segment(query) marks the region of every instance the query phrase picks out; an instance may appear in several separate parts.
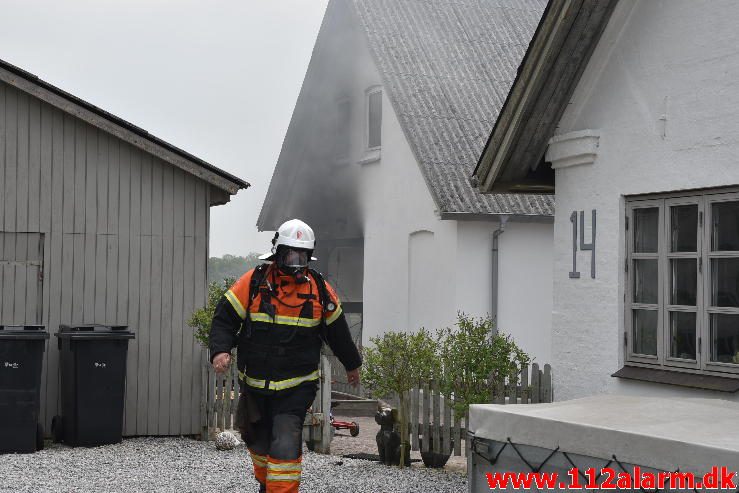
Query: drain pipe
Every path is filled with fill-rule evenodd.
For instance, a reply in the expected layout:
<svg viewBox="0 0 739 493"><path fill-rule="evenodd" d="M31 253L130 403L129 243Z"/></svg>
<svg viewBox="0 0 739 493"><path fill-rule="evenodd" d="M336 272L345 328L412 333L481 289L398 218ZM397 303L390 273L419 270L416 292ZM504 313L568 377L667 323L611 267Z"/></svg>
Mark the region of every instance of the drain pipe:
<svg viewBox="0 0 739 493"><path fill-rule="evenodd" d="M505 230L505 226L509 217L508 215L501 215L499 218L499 226L492 234L492 280L491 317L493 321L495 329L496 333L498 329L497 319L498 313L499 283L498 279L499 265L499 237Z"/></svg>

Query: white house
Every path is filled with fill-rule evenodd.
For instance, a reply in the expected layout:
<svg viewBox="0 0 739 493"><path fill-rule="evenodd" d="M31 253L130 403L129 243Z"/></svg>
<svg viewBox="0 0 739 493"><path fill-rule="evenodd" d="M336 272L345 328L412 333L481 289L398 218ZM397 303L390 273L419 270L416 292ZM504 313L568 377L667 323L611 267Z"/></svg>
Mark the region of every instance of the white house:
<svg viewBox="0 0 739 493"><path fill-rule="evenodd" d="M739 245L739 136L739 33L736 29L739 3L719 0L551 0L473 176L483 192L501 193L549 187L555 194L553 301L551 346L557 402L535 410L473 407L470 428L497 452L507 439L517 442L522 457L550 457L545 470L564 472L574 464L600 467L604 464L636 464L663 471L707 472L712 465L739 467L739 435L735 424L739 418ZM472 470L470 491L490 491L480 480L481 463ZM500 467L525 468L520 459L504 451ZM532 176L532 169L554 168L556 178L547 182Z"/></svg>
<svg viewBox="0 0 739 493"><path fill-rule="evenodd" d="M260 230L275 230L283 220L296 216L316 227L318 266L336 286L347 312L361 313L361 337L364 342L386 330L434 329L454 324L458 310L474 316L494 315L501 330L509 334L539 362L550 362L550 304L530 304L531 299L551 300L552 198L546 195L482 195L473 188L469 178L546 3L538 0L457 1L332 0L329 4L258 223Z"/></svg>

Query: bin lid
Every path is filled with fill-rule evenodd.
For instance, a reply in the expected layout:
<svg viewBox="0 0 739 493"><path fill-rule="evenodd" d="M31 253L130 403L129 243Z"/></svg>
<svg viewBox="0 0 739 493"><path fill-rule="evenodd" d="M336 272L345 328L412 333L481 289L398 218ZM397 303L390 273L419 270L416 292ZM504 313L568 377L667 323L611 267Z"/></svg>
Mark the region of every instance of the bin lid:
<svg viewBox="0 0 739 493"><path fill-rule="evenodd" d="M49 334L43 325L0 325L0 339L12 339L17 340L21 339L26 340L34 340L47 339L49 338Z"/></svg>
<svg viewBox="0 0 739 493"><path fill-rule="evenodd" d="M135 338L135 334L128 330L128 326L89 324L83 325L59 325L59 331L55 335L60 338L81 339L99 339L103 338L110 339L131 339Z"/></svg>

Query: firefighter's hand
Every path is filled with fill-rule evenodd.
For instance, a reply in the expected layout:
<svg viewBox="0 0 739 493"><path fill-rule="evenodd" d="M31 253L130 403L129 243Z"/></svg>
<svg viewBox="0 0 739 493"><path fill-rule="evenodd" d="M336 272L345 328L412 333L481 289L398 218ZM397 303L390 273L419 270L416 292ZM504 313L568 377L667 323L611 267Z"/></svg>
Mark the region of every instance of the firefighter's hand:
<svg viewBox="0 0 739 493"><path fill-rule="evenodd" d="M225 353L220 353L215 356L212 363L214 370L218 373L223 373L227 371L230 365L231 361L231 357L229 353L223 352Z"/></svg>
<svg viewBox="0 0 739 493"><path fill-rule="evenodd" d="M355 387L359 385L360 381L359 368L349 371L347 371L347 379L348 383Z"/></svg>

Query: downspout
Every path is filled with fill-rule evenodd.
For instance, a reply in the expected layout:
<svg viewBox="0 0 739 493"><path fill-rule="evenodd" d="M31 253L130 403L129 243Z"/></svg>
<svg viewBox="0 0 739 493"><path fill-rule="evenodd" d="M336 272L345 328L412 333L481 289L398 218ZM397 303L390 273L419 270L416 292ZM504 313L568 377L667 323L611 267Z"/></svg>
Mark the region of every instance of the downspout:
<svg viewBox="0 0 739 493"><path fill-rule="evenodd" d="M491 315L494 325L496 333L498 329L497 321L498 311L499 285L498 279L499 267L499 237L505 230L505 224L507 223L509 216L507 215L498 216L500 221L498 227L492 234L492 270L491 277L492 284Z"/></svg>

